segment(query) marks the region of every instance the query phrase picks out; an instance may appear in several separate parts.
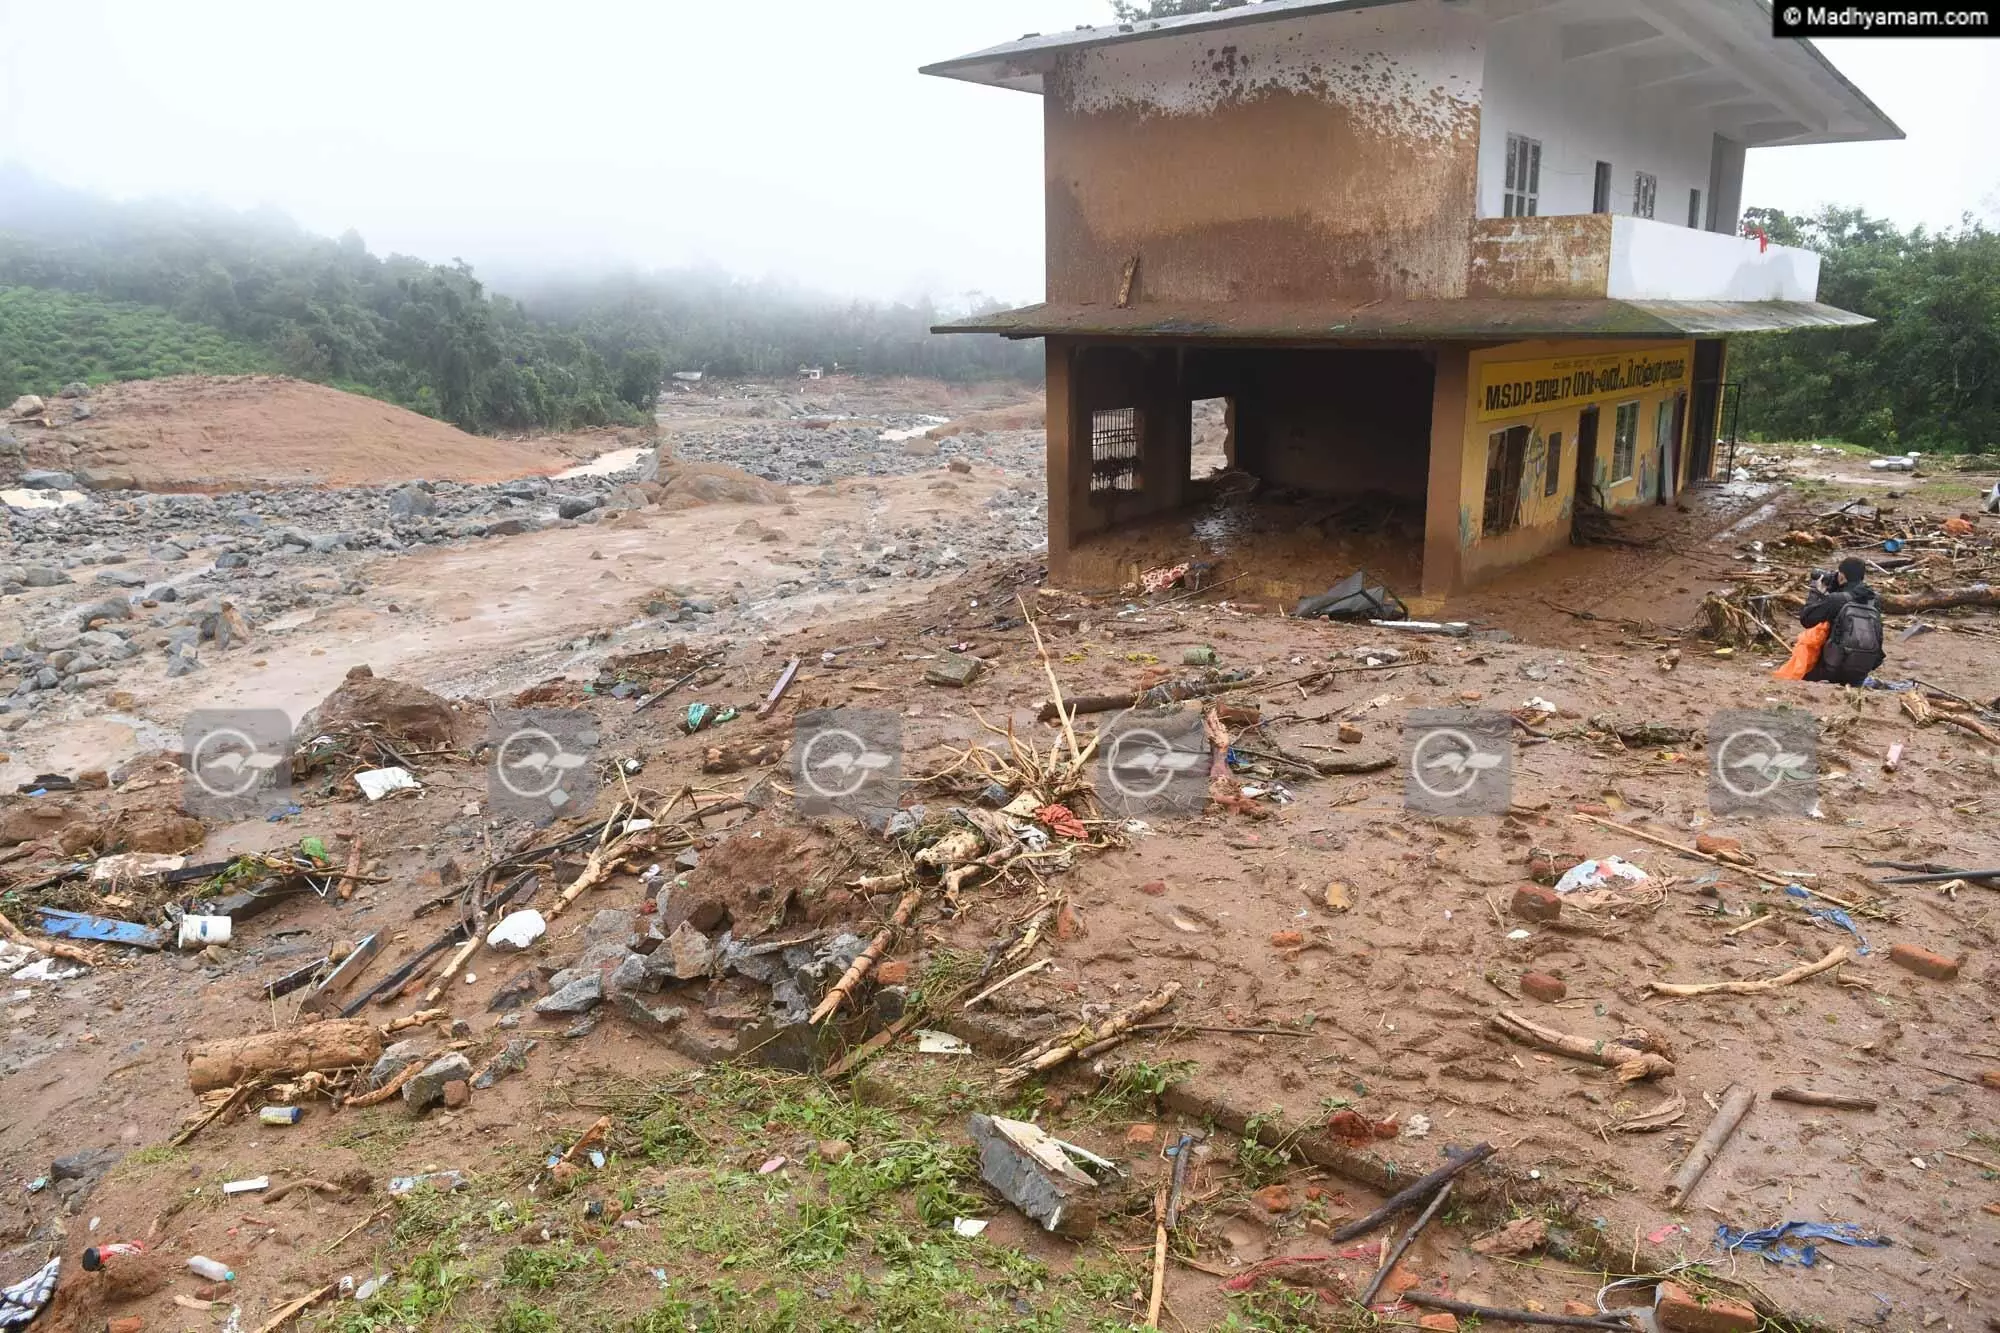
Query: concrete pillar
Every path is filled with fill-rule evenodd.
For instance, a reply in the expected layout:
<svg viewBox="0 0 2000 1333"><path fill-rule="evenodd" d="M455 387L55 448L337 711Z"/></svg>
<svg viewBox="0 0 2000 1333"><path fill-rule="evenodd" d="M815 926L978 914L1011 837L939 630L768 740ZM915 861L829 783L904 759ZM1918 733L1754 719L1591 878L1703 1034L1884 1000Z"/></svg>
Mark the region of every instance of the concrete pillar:
<svg viewBox="0 0 2000 1333"><path fill-rule="evenodd" d="M1424 597L1446 596L1462 587L1464 549L1461 537L1461 507L1463 503L1469 385L1469 351L1464 345L1444 344L1436 348L1428 471L1422 589Z"/></svg>
<svg viewBox="0 0 2000 1333"><path fill-rule="evenodd" d="M1076 464L1077 411L1074 396L1075 346L1070 340L1052 337L1045 340L1046 412L1045 416L1048 562L1050 581L1060 583L1068 577L1070 556L1076 541L1074 521L1080 485L1087 485L1088 461Z"/></svg>

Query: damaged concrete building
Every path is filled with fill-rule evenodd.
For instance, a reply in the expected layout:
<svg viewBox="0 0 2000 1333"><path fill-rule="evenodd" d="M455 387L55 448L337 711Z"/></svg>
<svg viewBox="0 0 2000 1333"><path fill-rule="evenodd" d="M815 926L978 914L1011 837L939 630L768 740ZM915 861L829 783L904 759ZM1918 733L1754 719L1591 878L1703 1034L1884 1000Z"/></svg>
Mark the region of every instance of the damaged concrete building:
<svg viewBox="0 0 2000 1333"><path fill-rule="evenodd" d="M1247 490L1302 498L1325 516L1251 556L1269 593L1322 588L1358 555L1436 595L1462 588L1566 544L1578 509L1662 502L1717 473L1728 334L1867 323L1817 301L1818 256L1737 234L1745 153L1755 147L1901 138L1899 129L1808 42L1771 37L1771 10L1760 0L1270 0L1187 16L1035 36L927 67L924 72L1044 97L1047 301L942 327L1046 339L1050 576L1076 587L1126 581L1135 565L1187 556L1189 537L1228 546L1216 500ZM1191 467L1197 408L1221 422L1227 470L1198 478ZM1359 526L1396 539L1373 551L1340 538Z"/></svg>

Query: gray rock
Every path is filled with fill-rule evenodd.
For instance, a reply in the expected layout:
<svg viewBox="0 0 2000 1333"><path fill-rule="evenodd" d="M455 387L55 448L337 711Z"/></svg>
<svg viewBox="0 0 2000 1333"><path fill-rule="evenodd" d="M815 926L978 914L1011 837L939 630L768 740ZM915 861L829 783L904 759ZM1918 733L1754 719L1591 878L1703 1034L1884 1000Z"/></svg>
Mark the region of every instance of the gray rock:
<svg viewBox="0 0 2000 1333"><path fill-rule="evenodd" d="M344 534L329 534L312 538L309 549L315 554L327 554L347 547L349 538Z"/></svg>
<svg viewBox="0 0 2000 1333"><path fill-rule="evenodd" d="M1090 1237L1099 1218L1093 1198L1098 1185L1057 1150L1051 1150L1059 1168L1048 1166L1028 1151L1028 1146L1042 1143L1048 1136L1036 1125L975 1114L968 1120L967 1131L980 1152L981 1178L1017 1208L1047 1230L1076 1240Z"/></svg>
<svg viewBox="0 0 2000 1333"><path fill-rule="evenodd" d="M587 1013L601 1003L604 993L604 977L596 972L570 982L535 1004L535 1012L543 1014L580 1014Z"/></svg>
<svg viewBox="0 0 2000 1333"><path fill-rule="evenodd" d="M214 563L214 568L221 570L235 569L247 567L251 563L248 555L239 551L227 551L218 555Z"/></svg>
<svg viewBox="0 0 2000 1333"><path fill-rule="evenodd" d="M604 501L599 496L567 496L559 499L557 509L560 517L566 519L575 519L600 507Z"/></svg>
<svg viewBox="0 0 2000 1333"><path fill-rule="evenodd" d="M80 381L73 381L63 386L59 391L59 397L66 399L81 399L89 397L90 391L87 383Z"/></svg>
<svg viewBox="0 0 2000 1333"><path fill-rule="evenodd" d="M190 647L172 652L167 662L166 675L170 678L182 677L200 669L201 664Z"/></svg>
<svg viewBox="0 0 2000 1333"><path fill-rule="evenodd" d="M481 535L487 537L497 537L521 535L537 529L532 520L519 518L507 518L485 525L481 530Z"/></svg>
<svg viewBox="0 0 2000 1333"><path fill-rule="evenodd" d="M147 580L144 575L137 570L119 567L102 570L94 577L96 582L109 585L128 588L142 587Z"/></svg>
<svg viewBox="0 0 2000 1333"><path fill-rule="evenodd" d="M395 1043L385 1049L370 1071L367 1085L369 1090L375 1090L384 1086L407 1067L425 1057L421 1044L414 1040L404 1040Z"/></svg>
<svg viewBox="0 0 2000 1333"><path fill-rule="evenodd" d="M491 1087L512 1074L525 1071L528 1064L528 1056L539 1044L533 1038L515 1037L479 1071L472 1081L472 1088L482 1090Z"/></svg>
<svg viewBox="0 0 2000 1333"><path fill-rule="evenodd" d="M169 584L149 590L146 594L146 599L163 603L173 603L179 600L179 592L174 586Z"/></svg>
<svg viewBox="0 0 2000 1333"><path fill-rule="evenodd" d="M551 484L544 478L525 478L502 483L497 490L500 495L512 498L527 499L535 499L550 494Z"/></svg>
<svg viewBox="0 0 2000 1333"><path fill-rule="evenodd" d="M655 992L662 988L662 980L648 968L649 956L629 952L604 979L604 991L613 997L636 991Z"/></svg>
<svg viewBox="0 0 2000 1333"><path fill-rule="evenodd" d="M568 967L556 973L550 980L550 988L559 990L584 977L604 978L623 960L630 950L624 940L599 940L588 945L577 959Z"/></svg>
<svg viewBox="0 0 2000 1333"><path fill-rule="evenodd" d="M155 544L149 550L149 554L154 560L166 563L173 563L185 559L188 553L183 547L171 542Z"/></svg>
<svg viewBox="0 0 2000 1333"><path fill-rule="evenodd" d="M79 623L87 625L96 620L122 621L131 619L134 613L129 601L122 598L113 598L87 606L80 611L78 617Z"/></svg>
<svg viewBox="0 0 2000 1333"><path fill-rule="evenodd" d="M50 470L31 470L22 473L18 483L23 487L29 489L72 490L77 488L77 481L72 473Z"/></svg>
<svg viewBox="0 0 2000 1333"><path fill-rule="evenodd" d="M44 653L52 653L74 648L82 641L82 636L75 632L52 628L36 634L30 641L31 646Z"/></svg>
<svg viewBox="0 0 2000 1333"><path fill-rule="evenodd" d="M132 473L114 468L92 467L78 467L75 474L78 480L85 489L96 491L127 491L139 489L136 477ZM78 419L88 415L88 409L79 409Z"/></svg>
<svg viewBox="0 0 2000 1333"><path fill-rule="evenodd" d="M388 504L388 514L393 519L403 519L434 516L437 512L436 500L429 492L416 485L410 485L393 492Z"/></svg>
<svg viewBox="0 0 2000 1333"><path fill-rule="evenodd" d="M635 912L627 910L606 908L597 912L585 928L584 935L586 942L605 940L618 941L623 947L630 948L637 928Z"/></svg>
<svg viewBox="0 0 2000 1333"><path fill-rule="evenodd" d="M56 689L61 683L61 677L55 669L44 666L37 671L33 679L36 687L43 690Z"/></svg>
<svg viewBox="0 0 2000 1333"><path fill-rule="evenodd" d="M452 1082L470 1080L472 1069L469 1059L461 1053L454 1052L439 1058L403 1084L401 1091L404 1101L413 1111L422 1112L443 1101L445 1085Z"/></svg>
<svg viewBox="0 0 2000 1333"><path fill-rule="evenodd" d="M72 582L70 576L63 571L47 565L29 565L22 569L20 582L29 587L52 587Z"/></svg>
<svg viewBox="0 0 2000 1333"><path fill-rule="evenodd" d="M671 1031L681 1026L689 1015L684 1007L670 1004L630 991L618 993L616 1001L619 1012L642 1030L657 1032Z"/></svg>
<svg viewBox="0 0 2000 1333"><path fill-rule="evenodd" d="M488 1012L502 1012L518 1008L532 999L541 991L540 979L537 969L531 967L517 974L501 986L489 1003Z"/></svg>
<svg viewBox="0 0 2000 1333"><path fill-rule="evenodd" d="M715 947L707 936L684 921L668 938L664 948L658 952L667 954L666 969L675 980L690 981L707 978L713 973L717 955Z"/></svg>

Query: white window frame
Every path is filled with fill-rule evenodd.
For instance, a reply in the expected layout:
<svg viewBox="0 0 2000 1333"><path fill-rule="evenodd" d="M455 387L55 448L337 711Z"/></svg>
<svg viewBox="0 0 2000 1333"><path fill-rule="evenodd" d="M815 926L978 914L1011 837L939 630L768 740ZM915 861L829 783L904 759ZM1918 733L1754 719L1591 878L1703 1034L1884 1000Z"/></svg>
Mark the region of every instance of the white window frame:
<svg viewBox="0 0 2000 1333"><path fill-rule="evenodd" d="M1633 216L1650 219L1656 216L1658 178L1651 173L1641 171L1635 173L1632 210Z"/></svg>
<svg viewBox="0 0 2000 1333"><path fill-rule="evenodd" d="M1537 216L1539 209L1539 175L1542 153L1541 141L1511 132L1506 139L1506 157L1503 181L1503 217Z"/></svg>
<svg viewBox="0 0 2000 1333"><path fill-rule="evenodd" d="M1617 485L1632 480L1636 470L1636 447L1642 403L1635 399L1615 405L1609 485ZM1620 453L1623 449L1622 472Z"/></svg>

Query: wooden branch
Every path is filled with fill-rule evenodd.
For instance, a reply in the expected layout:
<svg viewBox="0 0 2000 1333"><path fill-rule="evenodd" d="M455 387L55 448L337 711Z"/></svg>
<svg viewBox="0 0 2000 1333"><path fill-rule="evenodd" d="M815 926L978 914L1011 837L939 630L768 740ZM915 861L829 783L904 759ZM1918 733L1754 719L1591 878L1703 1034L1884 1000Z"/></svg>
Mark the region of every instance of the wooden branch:
<svg viewBox="0 0 2000 1333"><path fill-rule="evenodd" d="M1972 586L1958 589L1947 589L1903 595L1886 594L1881 597L1881 609L1884 614L1906 615L1965 606L2000 607L2000 587L1988 586Z"/></svg>
<svg viewBox="0 0 2000 1333"><path fill-rule="evenodd" d="M333 1292L339 1284L329 1283L320 1288L283 1306L266 1322L257 1329L255 1333L273 1333L306 1309Z"/></svg>
<svg viewBox="0 0 2000 1333"><path fill-rule="evenodd" d="M1725 1092L1721 1106L1707 1128L1693 1146L1667 1189L1670 1207L1680 1208L1755 1103L1755 1091L1747 1086L1733 1083Z"/></svg>
<svg viewBox="0 0 2000 1333"><path fill-rule="evenodd" d="M351 898L354 884L361 871L362 856L360 834L356 831L348 834L349 845L347 862L344 875L337 891L338 898L344 902Z"/></svg>
<svg viewBox="0 0 2000 1333"><path fill-rule="evenodd" d="M1875 1111L1880 1103L1872 1098L1842 1094L1820 1092L1808 1089L1785 1086L1775 1090L1770 1094L1771 1100L1850 1110Z"/></svg>
<svg viewBox="0 0 2000 1333"><path fill-rule="evenodd" d="M479 946L484 936L484 922L475 922L471 937L464 942L448 962L443 972L436 981L424 994L422 1002L427 1005L435 1004L442 995L459 969Z"/></svg>
<svg viewBox="0 0 2000 1333"><path fill-rule="evenodd" d="M1483 1322L1524 1324L1584 1328L1630 1329L1632 1325L1622 1317L1608 1315L1596 1317L1556 1314L1481 1305L1439 1297L1417 1291L1402 1293L1401 1300L1418 1307L1478 1318Z"/></svg>
<svg viewBox="0 0 2000 1333"><path fill-rule="evenodd" d="M1090 1049L1104 1046L1128 1034L1137 1024L1169 1007L1182 989L1179 982L1168 982L1151 996L1110 1019L1100 1029L1087 1028L1066 1038L1051 1039L1013 1062L1016 1067L1001 1079L1000 1087L1004 1089L1018 1084L1035 1075L1065 1063Z"/></svg>
<svg viewBox="0 0 2000 1333"><path fill-rule="evenodd" d="M963 1008L969 1009L1023 978L1053 966L1053 959L1045 958L1028 965L1012 973L966 1001Z"/></svg>
<svg viewBox="0 0 2000 1333"><path fill-rule="evenodd" d="M829 992L809 1018L810 1025L820 1023L837 1011L841 1004L866 976L893 941L896 931L907 925L923 895L921 889L912 889L900 900L887 926L880 931Z"/></svg>
<svg viewBox="0 0 2000 1333"><path fill-rule="evenodd" d="M1631 1034L1631 1038L1590 1039L1543 1027L1510 1012L1503 1011L1489 1018L1489 1026L1521 1044L1565 1055L1610 1069L1625 1083L1670 1076L1675 1072L1673 1062L1660 1053L1644 1049L1633 1042L1647 1040L1644 1034Z"/></svg>
<svg viewBox="0 0 2000 1333"><path fill-rule="evenodd" d="M1371 1213L1330 1233L1326 1239L1328 1244L1339 1244L1367 1234L1377 1229L1471 1167L1493 1156L1497 1150L1490 1144L1482 1142L1462 1153L1453 1154L1448 1162L1400 1191Z"/></svg>
<svg viewBox="0 0 2000 1333"><path fill-rule="evenodd" d="M381 1030L385 1038L393 1035L398 1032L449 1017L449 1009L433 1008L398 1017L383 1025Z"/></svg>
<svg viewBox="0 0 2000 1333"><path fill-rule="evenodd" d="M1164 1277L1169 1235L1166 1221L1169 1187L1163 1182L1156 1194L1156 1226L1148 1307L1144 1328L1157 1330L1164 1297Z"/></svg>
<svg viewBox="0 0 2000 1333"><path fill-rule="evenodd" d="M1451 1194L1455 1182L1447 1181L1397 1244L1393 1247L1359 1299L1359 1303L1364 1307L1369 1306L1401 1258Z"/></svg>
<svg viewBox="0 0 2000 1333"><path fill-rule="evenodd" d="M1033 638L1052 693L1052 702L1065 737L1071 758L1073 773L1081 773L1083 761L1070 716L1064 707L1062 693L1045 645L1041 639L1034 617L1018 593L1016 599Z"/></svg>
<svg viewBox="0 0 2000 1333"><path fill-rule="evenodd" d="M1693 997L1715 994L1753 995L1766 993L1795 983L1836 967L1853 958L1853 951L1849 946L1842 945L1836 947L1819 961L1801 965L1777 976L1751 981L1729 981L1688 984L1679 984L1654 981L1647 983L1650 989L1659 994L1676 997Z"/></svg>
<svg viewBox="0 0 2000 1333"><path fill-rule="evenodd" d="M1699 851L1693 846L1675 842L1655 834L1597 816L1578 814L1574 818L1602 826L1693 858L1734 869L1775 887L1786 888L1796 881L1792 878L1777 875Z"/></svg>
<svg viewBox="0 0 2000 1333"><path fill-rule="evenodd" d="M341 1104L346 1108L369 1107L387 1102L400 1092L402 1086L417 1074L429 1062L418 1058L407 1065L379 1089L365 1094L345 1098Z"/></svg>
<svg viewBox="0 0 2000 1333"><path fill-rule="evenodd" d="M233 1108L243 1104L256 1087L260 1085L261 1080L251 1080L232 1089L228 1096L197 1121L181 1130L169 1140L169 1147L178 1147L188 1142L202 1130L226 1114Z"/></svg>

